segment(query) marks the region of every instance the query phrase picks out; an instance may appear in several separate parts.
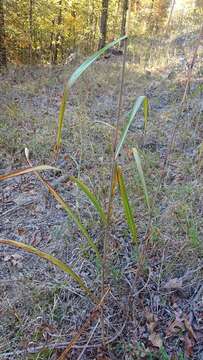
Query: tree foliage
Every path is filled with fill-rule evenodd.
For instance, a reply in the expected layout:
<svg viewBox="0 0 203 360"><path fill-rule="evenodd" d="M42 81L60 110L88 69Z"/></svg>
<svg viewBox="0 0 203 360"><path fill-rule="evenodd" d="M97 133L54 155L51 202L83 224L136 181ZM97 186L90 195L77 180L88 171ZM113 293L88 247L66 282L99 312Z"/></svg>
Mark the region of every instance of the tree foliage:
<svg viewBox="0 0 203 360"><path fill-rule="evenodd" d="M132 35L142 31L150 31L160 32L167 20L172 0L133 0L129 1L125 0L20 0L0 0L0 10L1 23L4 19L5 26L1 26L0 39L1 46L0 51L7 55L9 61L16 63L58 63L65 62L70 54L80 52L87 54L103 46L106 42L118 37L125 31L127 12L127 7L131 13L131 21L130 34ZM196 0L196 6L201 7L202 1ZM6 36L6 40L4 42L4 32Z"/></svg>

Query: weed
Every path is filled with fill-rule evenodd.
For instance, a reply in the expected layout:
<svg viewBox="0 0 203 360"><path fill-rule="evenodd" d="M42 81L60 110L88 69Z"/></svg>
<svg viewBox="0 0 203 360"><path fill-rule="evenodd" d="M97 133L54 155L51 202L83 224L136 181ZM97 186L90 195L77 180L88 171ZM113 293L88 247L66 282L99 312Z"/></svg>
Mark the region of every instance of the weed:
<svg viewBox="0 0 203 360"><path fill-rule="evenodd" d="M104 227L108 228L110 224L111 209L116 187L118 183L125 215L134 245L138 245L137 225L136 225L131 207L128 198L127 192L121 167L117 165L117 160L118 156L121 151L127 136L128 130L143 102L144 110L145 128L146 130L148 111L148 103L146 97L140 96L134 105L118 142L118 138L119 133L118 122L115 131L115 136L113 142L113 147L114 151L113 158L112 175L110 191L109 206L110 211L106 214L99 200L83 181L75 177L70 177L70 180L77 185L80 190L84 193L96 210ZM18 176L33 172L65 211L68 215L76 224L78 228L86 239L90 247L94 252L96 256L96 263L102 263L102 258L97 246L82 223L80 219L72 210L62 197L39 173L39 171L46 170L54 170L59 171L59 169L49 166L39 166L33 167L29 159L29 151L25 149L26 157L30 168L15 171L9 174L0 176L0 180L6 180ZM99 303L91 288L87 287L81 276L75 273L72 268L55 257L39 250L32 246L12 240L1 239L0 242L1 244L13 246L38 256L50 262L69 275L80 287L93 302ZM73 74L68 81L69 89L83 72L104 52L110 47L122 40L120 39L108 45L103 49L93 55L78 68ZM62 131L65 108L68 96L68 90L65 86L60 109L58 126L56 150L58 152L62 143ZM139 157L135 156L137 162L139 174L144 187L144 191L148 206L149 206L145 182ZM113 278L118 280L122 276L119 269L114 268L112 271ZM121 112L121 94L120 92L119 107L118 111ZM105 250L105 245L103 251L104 252L103 259L106 257ZM124 75L125 59L123 65L123 77ZM121 93L124 79L122 77ZM103 272L106 265L103 262ZM103 291L102 298L105 295ZM105 237L108 235L105 232Z"/></svg>
<svg viewBox="0 0 203 360"><path fill-rule="evenodd" d="M52 355L54 351L50 349L45 349L41 351L37 354L35 355L29 355L28 360L51 360Z"/></svg>
<svg viewBox="0 0 203 360"><path fill-rule="evenodd" d="M188 237L191 243L192 247L197 248L199 248L201 244L199 234L198 227L194 220L195 219L191 220L193 219L187 221L187 225Z"/></svg>

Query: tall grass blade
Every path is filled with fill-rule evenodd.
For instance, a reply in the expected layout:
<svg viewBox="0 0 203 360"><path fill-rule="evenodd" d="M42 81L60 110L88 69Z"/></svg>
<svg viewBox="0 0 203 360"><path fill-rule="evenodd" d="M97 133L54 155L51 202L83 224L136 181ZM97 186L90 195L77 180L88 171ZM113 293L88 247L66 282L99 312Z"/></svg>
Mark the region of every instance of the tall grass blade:
<svg viewBox="0 0 203 360"><path fill-rule="evenodd" d="M118 182L117 170L116 163L113 165L112 172L112 177L110 193L110 198L108 210L107 222L108 226L110 224L110 220L112 216L113 208L113 202L115 195L116 189Z"/></svg>
<svg viewBox="0 0 203 360"><path fill-rule="evenodd" d="M68 86L70 89L77 80L89 66L103 54L109 49L114 46L120 42L125 39L127 39L127 36L125 35L114 41L108 44L104 47L92 55L82 64L76 69L70 77L68 81Z"/></svg>
<svg viewBox="0 0 203 360"><path fill-rule="evenodd" d="M144 119L145 125L145 127L147 123L148 109L148 99L144 96L139 96L136 101L130 113L127 121L122 132L120 141L119 142L116 151L115 155L115 159L117 158L125 141L128 131L134 119L142 104L144 103L144 115L145 121Z"/></svg>
<svg viewBox="0 0 203 360"><path fill-rule="evenodd" d="M147 97L145 97L143 102L144 114L144 131L146 131L148 119L149 113L149 102Z"/></svg>
<svg viewBox="0 0 203 360"><path fill-rule="evenodd" d="M62 130L63 126L64 116L66 105L67 100L68 96L68 91L66 86L65 85L60 107L58 123L57 138L56 148L56 152L58 152L62 141Z"/></svg>
<svg viewBox="0 0 203 360"><path fill-rule="evenodd" d="M118 39L108 44L103 48L96 52L92 55L75 70L68 80L67 85L67 87L65 84L63 95L61 102L59 115L58 124L57 137L57 141L55 147L55 151L58 152L60 148L60 146L62 142L62 130L63 126L64 116L68 94L68 89L70 89L81 75L87 70L92 63L93 63L103 54L109 49L117 44L123 40L127 38L126 34L125 36L121 37Z"/></svg>
<svg viewBox="0 0 203 360"><path fill-rule="evenodd" d="M53 256L34 247L30 245L19 242L14 240L0 239L0 244L8 245L14 247L19 248L25 251L36 255L43 259L47 260L64 272L68 274L75 282L77 282L81 289L94 301L98 302L92 292L85 284L82 278L73 271L69 266Z"/></svg>
<svg viewBox="0 0 203 360"><path fill-rule="evenodd" d="M117 170L117 166L115 163L115 166L113 170L112 186L111 190L112 194L112 199L114 198L116 189L118 183Z"/></svg>
<svg viewBox="0 0 203 360"><path fill-rule="evenodd" d="M86 238L89 245L96 254L97 258L101 263L101 257L99 253L98 249L93 240L89 235L86 229L80 220L66 203L63 199L49 183L38 173L38 171L47 170L49 169L60 170L60 169L46 165L42 165L40 166L32 167L20 170L18 170L8 174L0 176L0 181L2 180L6 180L13 177L25 174L32 172L36 173L35 174L39 179L47 188L52 195L67 213L70 217L76 224L79 229L84 236ZM30 161L29 164L31 165Z"/></svg>
<svg viewBox="0 0 203 360"><path fill-rule="evenodd" d="M75 183L76 183L80 190L82 190L86 195L97 211L103 223L105 223L107 222L107 218L105 213L100 202L96 197L92 191L90 191L90 190L84 182L79 179L74 177L70 177L70 181L71 180Z"/></svg>
<svg viewBox="0 0 203 360"><path fill-rule="evenodd" d="M47 165L38 165L40 166L31 167L23 169L16 170L10 173L4 175L0 175L0 181L6 180L14 177L23 175L27 174L31 172L34 172L48 170L54 170L58 171L61 169Z"/></svg>
<svg viewBox="0 0 203 360"><path fill-rule="evenodd" d="M133 148L132 151L133 151L133 155L135 160L138 172L143 189L146 202L149 210L150 210L150 206L148 193L145 180L143 171L141 163L141 160L138 152L136 148Z"/></svg>
<svg viewBox="0 0 203 360"><path fill-rule="evenodd" d="M117 166L117 174L119 189L123 206L126 219L126 220L128 224L132 239L133 242L136 246L138 242L137 227L134 220L132 210L129 202L126 188L123 175L122 172L121 167Z"/></svg>
<svg viewBox="0 0 203 360"><path fill-rule="evenodd" d="M89 235L86 229L77 216L68 205L57 191L44 179L38 174L38 176L43 183L47 188L51 194L57 201L62 207L73 221L74 221L78 228L87 240L88 243L91 248L95 253L97 257L97 258L101 263L101 257L99 253L98 249L93 240Z"/></svg>

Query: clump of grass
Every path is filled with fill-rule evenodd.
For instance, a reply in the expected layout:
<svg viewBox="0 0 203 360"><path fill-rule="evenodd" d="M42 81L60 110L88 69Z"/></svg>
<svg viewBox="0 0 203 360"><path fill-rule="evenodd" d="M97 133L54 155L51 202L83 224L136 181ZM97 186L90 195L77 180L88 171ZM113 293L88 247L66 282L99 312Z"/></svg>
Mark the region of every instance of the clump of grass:
<svg viewBox="0 0 203 360"><path fill-rule="evenodd" d="M98 213L102 227L105 233L104 238L107 243L108 231L111 225L111 217L113 210L113 201L116 195L116 189L118 185L122 205L131 237L133 247L139 248L138 228L133 214L133 210L130 204L127 187L126 188L123 172L118 160L124 144L127 140L128 131L136 115L143 105L144 107L144 130L146 131L148 115L148 99L144 96L140 96L135 102L124 126L122 131L120 131L118 120L114 131L112 143L113 152L112 155L112 165L111 180L109 188L109 202L107 212L103 207L98 198L87 186L82 180L70 176L70 180L75 183L78 187L85 195ZM107 253L108 248L104 246L101 251L98 245L90 235L79 217L71 208L63 198L44 177L38 173L45 170L54 170L61 171L58 168L46 165L33 166L29 159L29 153L26 148L26 156L29 166L28 168L15 171L11 173L0 176L0 181L8 180L14 177L27 174L33 172L49 192L66 212L71 219L77 226L77 227L86 240L90 248L94 255L93 261L100 265L102 282L101 299L104 297L106 291L105 284L106 279L104 275L105 271L108 266ZM82 277L73 270L72 267L53 256L34 247L14 240L1 239L0 244L12 246L33 254L43 259L48 261L70 276L79 286L91 301L97 304L102 300L98 299L97 290L88 287ZM109 44L104 48L94 54L81 65L72 75L65 86L60 108L57 135L57 140L55 148L58 154L62 143L62 133L64 117L69 90L77 80L91 64L108 49L125 39L125 52L127 44L127 37L125 36ZM133 150L147 205L150 208L147 190L139 156L135 149ZM122 99L122 93L124 81L125 59L125 54L124 54L122 70L122 75L118 109L118 119L119 120L121 109ZM102 329L104 330L103 324Z"/></svg>

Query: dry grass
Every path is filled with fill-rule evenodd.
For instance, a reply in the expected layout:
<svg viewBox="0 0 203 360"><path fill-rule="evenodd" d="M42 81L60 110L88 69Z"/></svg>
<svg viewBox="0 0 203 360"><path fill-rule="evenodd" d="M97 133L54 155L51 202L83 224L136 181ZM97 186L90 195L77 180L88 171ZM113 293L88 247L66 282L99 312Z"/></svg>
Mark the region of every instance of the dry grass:
<svg viewBox="0 0 203 360"><path fill-rule="evenodd" d="M200 314L202 262L202 219L203 199L201 190L202 176L202 167L198 151L203 135L201 101L202 91L198 83L202 72L201 63L197 63L186 109L181 115L179 106L184 90L184 68L176 54L167 58L162 56L162 51L159 47L152 51L146 72L143 65L128 63L126 73L123 115L130 110L132 103L138 95L148 94L151 109L147 132L143 136L143 118L141 113L129 132L127 144L119 160L123 167L131 203L134 209L140 242L146 238L139 254L131 249L129 233L119 204L116 200L111 236L110 293L104 308L105 320L109 338L108 354L109 358L143 359L149 351L156 359L165 359L163 350L153 347L149 339L149 313L157 315L156 332L163 340L168 328L178 312L191 319L191 327L199 328L198 318ZM12 359L55 359L61 350L89 316L91 305L70 280L57 270L27 254L17 252L22 258L13 258L17 251L0 247L0 281L1 293L0 358L10 358L4 353L9 352ZM112 130L96 120L115 125L118 88L118 71L120 59L114 57L97 63L72 91L68 110L65 115L64 142L57 164L71 175L80 176L99 196L105 207L107 202L108 193ZM53 69L12 70L7 78L3 78L3 117L0 148L3 156L0 165L0 172L21 166L24 161L22 153L25 144L30 148L32 160L53 163L50 154L55 138L56 115L63 86L64 68ZM99 270L95 266L92 253L86 250L84 241L56 203L41 189L41 184L32 176L2 184L1 237L12 238L34 245L68 262L76 272L85 278L87 284L92 288L100 288ZM103 235L97 216L83 195L70 182L57 183L57 188L79 213L94 239L100 241ZM147 214L142 187L139 180L139 175L135 173L134 162L130 149L136 145L139 149L150 200L157 194L152 211L152 231L146 235ZM162 343L168 353L188 353L185 344L188 328L181 329ZM101 340L100 327L97 328L83 358L89 359L105 355L100 346ZM58 350L42 351L40 355L14 352L41 345L45 343L52 347L62 343ZM72 353L72 359L77 359L95 324L93 324L77 344ZM163 165L170 144L172 131L178 120L179 124L166 169ZM194 342L192 359L201 359L201 338ZM167 287L169 280L176 278L183 280L181 286L174 288ZM56 180L50 172L48 179L53 184ZM184 52L189 53L191 45L189 41ZM163 179L158 194L157 189L161 175Z"/></svg>

